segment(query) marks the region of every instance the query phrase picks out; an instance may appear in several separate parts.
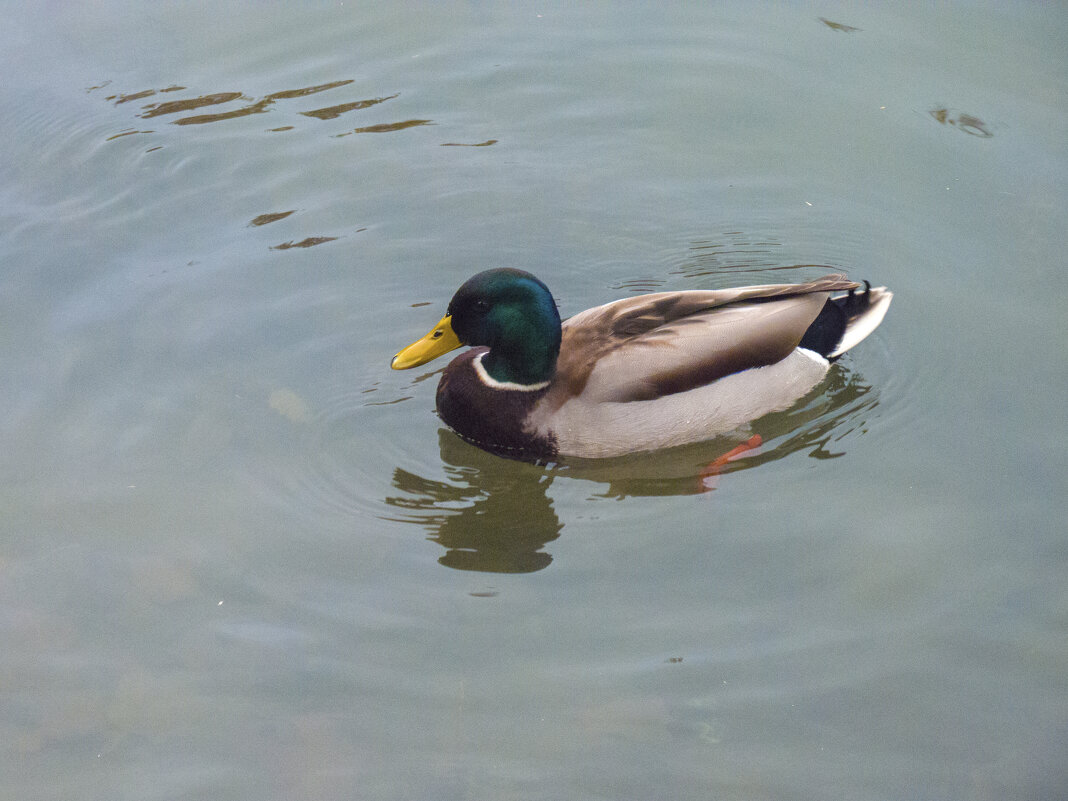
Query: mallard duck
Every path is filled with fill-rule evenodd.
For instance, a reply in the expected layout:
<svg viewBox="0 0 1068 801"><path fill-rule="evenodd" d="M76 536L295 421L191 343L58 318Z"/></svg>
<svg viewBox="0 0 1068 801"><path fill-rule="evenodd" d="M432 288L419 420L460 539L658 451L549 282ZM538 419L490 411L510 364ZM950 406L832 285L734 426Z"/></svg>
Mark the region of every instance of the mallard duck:
<svg viewBox="0 0 1068 801"><path fill-rule="evenodd" d="M476 346L448 364L437 387L436 404L441 419L462 437L484 449L503 456L542 462L563 457L601 458L695 442L732 432L765 414L787 408L821 382L832 361L870 334L883 319L893 294L885 288L862 285L836 274L801 284L775 284L728 289L661 292L622 299L581 312L562 323L549 288L532 274L514 269L492 269L471 277L454 295L443 318L427 335L400 351L391 361L392 369L414 368L463 345Z"/></svg>

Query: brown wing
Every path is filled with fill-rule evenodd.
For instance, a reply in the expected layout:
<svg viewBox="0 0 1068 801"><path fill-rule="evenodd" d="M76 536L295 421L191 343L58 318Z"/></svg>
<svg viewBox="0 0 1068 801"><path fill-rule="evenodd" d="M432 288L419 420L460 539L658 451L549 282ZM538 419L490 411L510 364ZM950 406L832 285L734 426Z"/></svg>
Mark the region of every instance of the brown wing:
<svg viewBox="0 0 1068 801"><path fill-rule="evenodd" d="M705 385L730 373L777 362L794 350L831 292L855 288L859 285L839 275L832 275L804 284L779 284L710 291L689 291L658 293L625 299L584 311L565 322L554 393L559 404L578 394L595 402L647 400Z"/></svg>

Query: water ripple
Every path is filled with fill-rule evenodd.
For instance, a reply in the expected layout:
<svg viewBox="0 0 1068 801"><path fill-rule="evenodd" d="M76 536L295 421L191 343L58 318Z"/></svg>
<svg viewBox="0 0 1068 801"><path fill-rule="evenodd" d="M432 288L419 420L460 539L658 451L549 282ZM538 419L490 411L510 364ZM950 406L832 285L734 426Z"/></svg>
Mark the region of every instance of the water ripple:
<svg viewBox="0 0 1068 801"><path fill-rule="evenodd" d="M343 527L358 520L383 514L382 499L389 491L389 473L386 465L410 464L410 458L396 441L385 433L389 429L383 421L392 414L379 411L408 400L403 396L380 399L375 385L359 389L346 389L320 402L318 407L289 389L271 392L270 406L280 415L297 424L297 439L286 458L272 459L269 463L276 472L254 479L262 495L307 521L339 520Z"/></svg>
<svg viewBox="0 0 1068 801"><path fill-rule="evenodd" d="M151 119L180 115L169 121L173 124L182 126L215 123L274 111L280 102L302 99L315 94L339 89L353 84L355 79L343 79L301 88L272 92L258 98L250 96L241 91L229 90L210 92L185 98L142 104L135 116L141 119ZM391 94L347 101L317 108L295 111L298 116L325 121L334 120L345 114L365 110L398 98L401 93L395 92ZM398 131L413 127L434 124L428 119L408 119L400 121L362 126L334 136L345 136L354 133L380 133ZM186 86L173 85L163 89L148 89L130 93L109 94L104 99L118 106L155 97L159 94L186 91ZM155 132L131 128L125 128L106 138L108 142L134 134ZM187 114L190 112L215 106L227 106L236 102L242 105L211 113ZM270 128L270 132L292 130L295 126L283 125ZM491 145L497 140L488 140L475 146Z"/></svg>

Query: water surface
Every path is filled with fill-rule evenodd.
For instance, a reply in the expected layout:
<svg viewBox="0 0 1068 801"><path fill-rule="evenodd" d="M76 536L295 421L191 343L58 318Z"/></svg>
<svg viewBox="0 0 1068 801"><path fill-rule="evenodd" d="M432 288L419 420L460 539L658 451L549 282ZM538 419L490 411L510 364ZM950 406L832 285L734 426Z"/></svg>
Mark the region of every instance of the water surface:
<svg viewBox="0 0 1068 801"><path fill-rule="evenodd" d="M1067 111L1064 11L1043 5L972 3L941 9L860 8L847 4L602 4L346 3L324 5L10 4L1 34L0 352L0 776L8 798L612 798L1052 798L1068 784L1068 636L1064 282ZM438 366L390 372L389 357L436 322L453 290L472 273L495 265L527 268L549 283L565 316L629 293L810 279L831 270L890 286L897 296L885 323L795 407L754 424L765 445L703 484L701 469L738 442L727 439L606 462L536 466L501 460L459 441L432 413Z"/></svg>

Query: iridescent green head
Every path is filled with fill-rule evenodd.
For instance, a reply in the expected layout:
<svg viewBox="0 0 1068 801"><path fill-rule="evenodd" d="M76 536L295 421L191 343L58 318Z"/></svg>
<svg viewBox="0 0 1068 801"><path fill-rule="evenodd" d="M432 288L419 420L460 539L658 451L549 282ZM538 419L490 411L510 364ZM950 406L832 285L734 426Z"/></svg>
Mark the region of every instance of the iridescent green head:
<svg viewBox="0 0 1068 801"><path fill-rule="evenodd" d="M461 345L487 346L491 350L482 358L482 365L493 380L524 385L536 384L549 380L554 372L561 339L561 322L555 303L547 287L533 275L516 269L494 269L477 274L464 283L452 298L445 316L430 333L395 356L392 363L393 369L404 369L422 364Z"/></svg>

